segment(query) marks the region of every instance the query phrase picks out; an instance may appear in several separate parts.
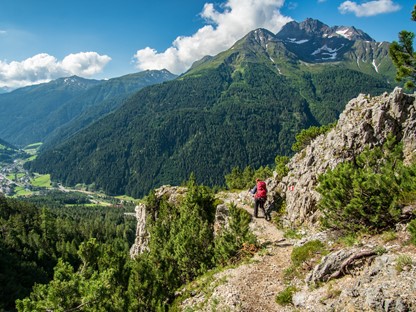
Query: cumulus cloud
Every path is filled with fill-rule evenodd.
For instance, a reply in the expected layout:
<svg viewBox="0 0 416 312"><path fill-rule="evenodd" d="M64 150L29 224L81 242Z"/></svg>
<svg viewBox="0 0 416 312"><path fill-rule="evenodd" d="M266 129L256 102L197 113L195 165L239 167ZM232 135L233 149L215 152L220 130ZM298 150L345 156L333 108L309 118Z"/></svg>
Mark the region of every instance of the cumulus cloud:
<svg viewBox="0 0 416 312"><path fill-rule="evenodd" d="M71 54L65 57L62 61L58 61L55 57L45 53L38 54L21 62L13 61L12 62L0 61L0 87L17 88L33 84L46 82L64 76L78 75L84 77L89 77L101 72L106 65L111 59L108 55L100 55L95 52L79 52L81 53Z"/></svg>
<svg viewBox="0 0 416 312"><path fill-rule="evenodd" d="M154 69L167 69L172 72L178 74L183 72L189 68L194 61L198 60L207 55L215 55L224 50L230 48L237 40L241 38L249 32L257 28L264 28L276 33L281 27L292 19L281 14L279 10L284 5L284 0L229 0L218 9L211 3L206 3L200 16L206 20L206 25L191 36L181 36L176 38L168 49L160 53L154 49L147 47L138 51L134 56L136 62L136 66L139 70Z"/></svg>
<svg viewBox="0 0 416 312"><path fill-rule="evenodd" d="M358 17L372 16L387 13L394 12L400 10L401 6L395 3L391 0L373 0L375 1L370 1L360 4L355 3L357 2L351 1L346 1L341 4L338 8L342 14L351 13L355 14Z"/></svg>

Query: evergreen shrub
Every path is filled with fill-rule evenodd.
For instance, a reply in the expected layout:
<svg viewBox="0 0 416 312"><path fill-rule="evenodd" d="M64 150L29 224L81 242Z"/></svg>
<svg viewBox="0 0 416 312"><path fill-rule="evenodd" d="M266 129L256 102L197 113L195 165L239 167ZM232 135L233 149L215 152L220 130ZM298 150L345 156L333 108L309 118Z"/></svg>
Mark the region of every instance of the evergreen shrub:
<svg viewBox="0 0 416 312"><path fill-rule="evenodd" d="M389 137L384 145L371 149L367 148L352 161L339 164L336 168L327 172L319 177L317 190L322 196L317 206L323 213L322 222L324 226L351 232L367 231L378 232L391 228L398 222L401 212L403 195L416 190L416 165L406 166L403 163L402 144L396 144L395 137Z"/></svg>
<svg viewBox="0 0 416 312"><path fill-rule="evenodd" d="M275 299L278 304L281 305L288 305L292 303L292 299L293 295L297 290L296 287L292 286L288 286L282 291L277 294Z"/></svg>
<svg viewBox="0 0 416 312"><path fill-rule="evenodd" d="M247 255L250 249L248 246L256 246L257 243L255 235L250 231L249 225L251 218L250 214L246 211L238 207L234 204L229 205L229 225L221 230L214 240L214 257L216 264L225 265L229 263L234 263Z"/></svg>
<svg viewBox="0 0 416 312"><path fill-rule="evenodd" d="M273 170L268 166L262 166L255 170L250 166L246 166L244 170L242 170L238 167L234 167L230 173L225 175L226 185L228 189L239 189L252 188L255 183L255 179L258 178L264 180L269 177L273 175Z"/></svg>
<svg viewBox="0 0 416 312"><path fill-rule="evenodd" d="M315 255L318 254L322 255L327 253L326 246L321 241L317 240L312 240L299 247L294 247L291 254L291 258L293 265L295 268L299 267L303 264L305 263L309 266Z"/></svg>
<svg viewBox="0 0 416 312"><path fill-rule="evenodd" d="M411 235L410 241L415 245L416 245L416 218L409 223L407 228Z"/></svg>
<svg viewBox="0 0 416 312"><path fill-rule="evenodd" d="M292 145L292 149L295 153L300 151L308 145L314 139L320 135L326 133L335 127L336 123L331 123L331 124L320 126L321 127L314 126L304 129L296 135L295 139L296 139L295 143Z"/></svg>

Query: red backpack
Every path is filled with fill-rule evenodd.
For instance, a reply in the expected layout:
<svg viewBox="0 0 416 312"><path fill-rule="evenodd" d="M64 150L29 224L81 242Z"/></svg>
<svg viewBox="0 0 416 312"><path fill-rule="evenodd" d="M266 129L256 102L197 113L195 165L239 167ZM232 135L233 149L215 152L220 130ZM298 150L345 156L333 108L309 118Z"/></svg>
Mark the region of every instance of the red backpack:
<svg viewBox="0 0 416 312"><path fill-rule="evenodd" d="M257 191L255 197L260 198L267 198L267 190L266 183L264 181L260 181L258 182L257 183Z"/></svg>

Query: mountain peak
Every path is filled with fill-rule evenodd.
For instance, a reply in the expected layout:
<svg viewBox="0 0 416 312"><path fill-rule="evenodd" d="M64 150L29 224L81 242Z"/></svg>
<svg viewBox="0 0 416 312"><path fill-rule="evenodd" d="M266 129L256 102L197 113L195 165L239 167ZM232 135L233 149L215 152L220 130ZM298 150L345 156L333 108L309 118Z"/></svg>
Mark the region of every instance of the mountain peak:
<svg viewBox="0 0 416 312"><path fill-rule="evenodd" d="M376 41L372 38L366 33L361 30L357 29L353 26L348 27L346 26L335 26L331 28L330 36L331 35L335 36L334 35L336 34L349 40L356 41L358 40L375 42Z"/></svg>
<svg viewBox="0 0 416 312"><path fill-rule="evenodd" d="M53 80L46 84L45 85L49 87L52 86L60 87L68 89L71 89L86 90L91 87L98 84L102 83L102 81L93 79L87 79L74 75L72 76L59 78L55 80ZM44 85L39 85L42 86Z"/></svg>
<svg viewBox="0 0 416 312"><path fill-rule="evenodd" d="M263 28L259 28L252 31L251 31L244 37L235 43L235 45L231 48L234 49L236 45L237 46L241 45L242 44L253 44L258 45L264 48L265 48L268 42L276 39L274 34L271 32Z"/></svg>
<svg viewBox="0 0 416 312"><path fill-rule="evenodd" d="M323 33L327 32L329 28L329 26L325 24L318 20L310 18L307 18L306 20L298 24L300 30L304 30L307 34L321 35Z"/></svg>
<svg viewBox="0 0 416 312"><path fill-rule="evenodd" d="M356 28L352 26L351 27L345 26L338 26L330 27L318 20L310 18L308 18L304 21L299 23L295 21L290 22L286 24L276 36L280 39L286 40L290 38L295 38L298 40L304 40L314 38L344 38L351 41L355 41L359 40L375 42L376 41L363 31Z"/></svg>
<svg viewBox="0 0 416 312"><path fill-rule="evenodd" d="M349 59L356 63L359 68L362 62L369 63L362 66L371 65L378 74L378 65L383 62L387 52L386 47L376 43L370 36L361 30L351 26L335 26L331 27L315 19L309 18L300 23L293 21L288 23L276 34L275 38L281 41L287 49L296 55L302 60L306 62L316 63L329 62L337 62ZM374 70L370 66L370 71Z"/></svg>
<svg viewBox="0 0 416 312"><path fill-rule="evenodd" d="M274 34L267 30L262 28L258 28L250 33L249 35L259 43L262 45L266 44L269 41L274 39Z"/></svg>

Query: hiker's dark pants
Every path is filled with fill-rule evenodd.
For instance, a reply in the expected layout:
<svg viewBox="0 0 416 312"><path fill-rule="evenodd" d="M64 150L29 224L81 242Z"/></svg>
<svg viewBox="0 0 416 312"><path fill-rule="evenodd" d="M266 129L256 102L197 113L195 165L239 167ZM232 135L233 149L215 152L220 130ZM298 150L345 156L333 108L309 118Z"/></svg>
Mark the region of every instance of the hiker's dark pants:
<svg viewBox="0 0 416 312"><path fill-rule="evenodd" d="M266 213L264 208L264 204L266 200L267 199L261 198L254 198L254 217L258 218L258 208L260 207L262 210L265 217L266 215Z"/></svg>

